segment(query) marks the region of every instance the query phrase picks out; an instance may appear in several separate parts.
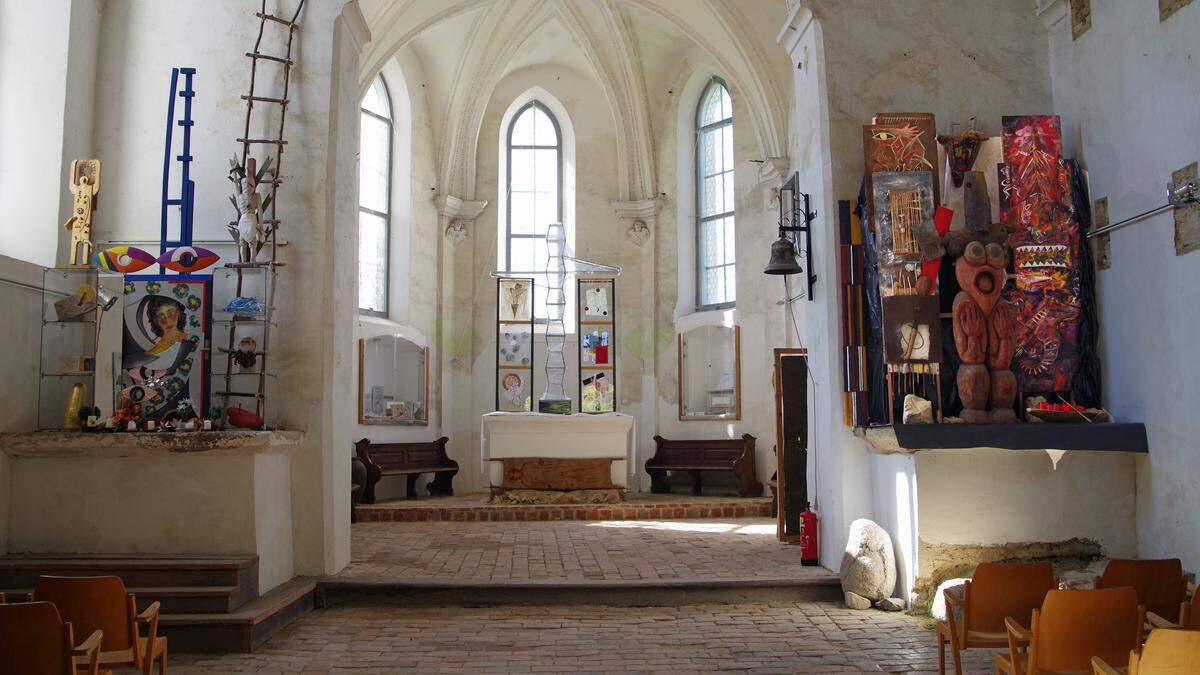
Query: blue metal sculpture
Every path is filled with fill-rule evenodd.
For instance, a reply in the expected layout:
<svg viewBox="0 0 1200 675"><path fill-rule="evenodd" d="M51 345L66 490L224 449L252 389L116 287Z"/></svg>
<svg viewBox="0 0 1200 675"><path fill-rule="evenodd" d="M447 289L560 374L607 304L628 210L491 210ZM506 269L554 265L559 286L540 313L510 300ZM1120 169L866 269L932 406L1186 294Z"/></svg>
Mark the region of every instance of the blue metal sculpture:
<svg viewBox="0 0 1200 675"><path fill-rule="evenodd" d="M196 68L172 68L170 91L168 103L163 172L163 181L161 211L161 229L160 244L163 251L173 247L192 246L192 236L195 185L190 176L190 164L193 158L190 153L190 136L194 123L191 116L195 92L192 87L192 79L196 72ZM182 127L182 146L179 154L173 158L180 163L179 197L170 197L170 182L173 148L173 129L175 125ZM169 214L171 207L179 207L179 238L171 239L169 232ZM175 120L176 98L182 99L182 119ZM183 78L182 88L179 81L181 74Z"/></svg>

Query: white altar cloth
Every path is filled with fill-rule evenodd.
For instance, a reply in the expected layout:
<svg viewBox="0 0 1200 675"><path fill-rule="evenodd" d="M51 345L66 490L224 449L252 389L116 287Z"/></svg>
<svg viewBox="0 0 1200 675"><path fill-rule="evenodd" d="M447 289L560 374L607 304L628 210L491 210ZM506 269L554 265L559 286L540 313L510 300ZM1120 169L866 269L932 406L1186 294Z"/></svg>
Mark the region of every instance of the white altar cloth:
<svg viewBox="0 0 1200 675"><path fill-rule="evenodd" d="M563 415L557 414L495 412L482 415L481 421L480 470L488 475L492 487L503 483L503 458L612 459L611 475L614 485L629 487L629 476L637 469L634 454L636 446L636 421L633 416L621 413L581 414Z"/></svg>

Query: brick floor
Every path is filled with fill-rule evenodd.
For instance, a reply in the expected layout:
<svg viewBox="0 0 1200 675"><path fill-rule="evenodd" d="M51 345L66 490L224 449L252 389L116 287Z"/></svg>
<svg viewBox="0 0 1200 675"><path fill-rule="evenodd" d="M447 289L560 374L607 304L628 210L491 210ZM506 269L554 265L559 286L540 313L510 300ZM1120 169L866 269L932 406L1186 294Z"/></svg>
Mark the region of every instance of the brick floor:
<svg viewBox="0 0 1200 675"><path fill-rule="evenodd" d="M743 578L800 578L826 574L825 569L801 567L799 547L780 544L775 535L775 521L767 518L648 521L475 522L357 523L352 528L352 562L338 577L355 578L426 580L701 580Z"/></svg>
<svg viewBox="0 0 1200 675"><path fill-rule="evenodd" d="M784 603L776 604L694 605L666 608L621 608L598 606L539 607L509 606L481 608L445 607L354 607L316 611L293 623L254 654L180 655L172 657L173 673L320 672L391 673L686 672L937 672L935 636L910 616L873 611L857 612L826 603ZM970 673L990 673L990 652L972 651L964 664Z"/></svg>

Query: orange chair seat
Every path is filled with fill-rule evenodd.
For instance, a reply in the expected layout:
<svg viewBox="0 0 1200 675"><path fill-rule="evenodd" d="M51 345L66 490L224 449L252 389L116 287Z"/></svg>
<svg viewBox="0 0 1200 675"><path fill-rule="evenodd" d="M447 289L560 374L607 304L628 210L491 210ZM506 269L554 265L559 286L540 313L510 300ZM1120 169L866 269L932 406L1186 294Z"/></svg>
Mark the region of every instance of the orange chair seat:
<svg viewBox="0 0 1200 675"><path fill-rule="evenodd" d="M1011 659L1009 654L1001 653L995 654L995 662L997 673L1008 673L1016 675L1024 675L1028 670L1028 653L1018 653L1017 658L1018 663L1015 669L1011 666ZM1054 670L1038 669L1035 675L1092 675L1093 670L1072 670L1068 671ZM1120 669L1121 672L1126 672L1125 669Z"/></svg>
<svg viewBox="0 0 1200 675"><path fill-rule="evenodd" d="M136 667L132 647L123 650L107 651L102 651L99 658L100 664L106 667L125 667L132 668ZM167 637L158 636L155 641L154 653L150 657L152 661L167 652ZM138 637L138 649L140 653L145 654L147 638Z"/></svg>

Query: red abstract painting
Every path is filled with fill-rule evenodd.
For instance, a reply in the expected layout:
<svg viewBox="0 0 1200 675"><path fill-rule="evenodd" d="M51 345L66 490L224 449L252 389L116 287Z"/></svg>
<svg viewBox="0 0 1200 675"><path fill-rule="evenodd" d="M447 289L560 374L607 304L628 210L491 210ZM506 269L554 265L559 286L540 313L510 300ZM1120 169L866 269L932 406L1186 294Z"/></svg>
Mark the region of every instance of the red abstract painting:
<svg viewBox="0 0 1200 675"><path fill-rule="evenodd" d="M1003 118L1004 164L1000 166L1001 220L1009 230L1008 245L1012 251L1015 271L1014 285L1006 290L1006 297L1015 309L1017 348L1013 366L1023 392L1069 391L1079 359L1077 341L1080 306L1080 227L1072 206L1070 167L1061 159L1061 135L1058 116L1019 116Z"/></svg>

